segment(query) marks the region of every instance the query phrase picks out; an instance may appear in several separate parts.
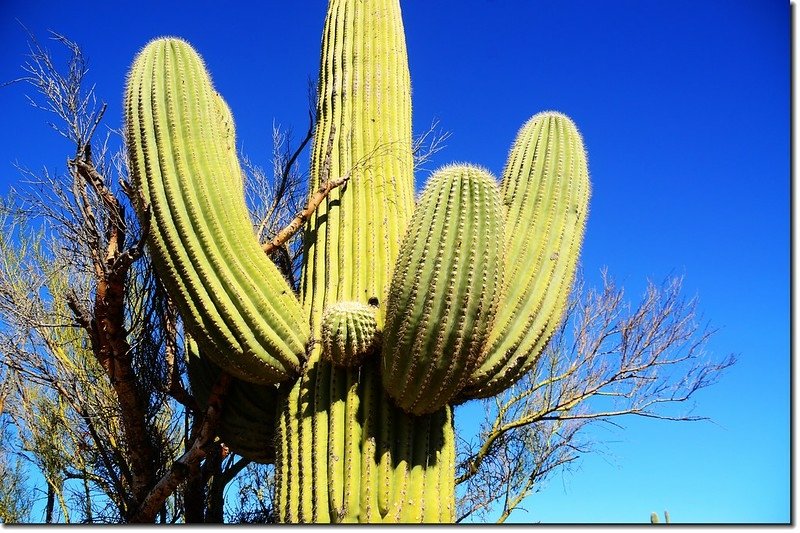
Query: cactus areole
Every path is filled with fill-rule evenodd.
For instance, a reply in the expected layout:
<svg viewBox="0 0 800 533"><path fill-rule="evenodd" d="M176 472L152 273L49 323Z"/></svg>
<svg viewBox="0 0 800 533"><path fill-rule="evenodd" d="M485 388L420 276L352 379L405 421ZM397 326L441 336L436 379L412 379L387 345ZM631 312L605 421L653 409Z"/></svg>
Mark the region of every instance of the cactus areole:
<svg viewBox="0 0 800 533"><path fill-rule="evenodd" d="M316 127L311 162L310 191L348 175L347 185L332 189L307 220L302 235L304 261L298 296L257 243L244 198L243 175L237 158L233 118L221 95L217 93L199 55L183 40L165 37L152 41L134 58L125 95L125 121L130 171L140 195L136 212L149 219L148 249L156 269L185 323L191 387L202 404L221 369L236 378L225 405L219 434L231 450L253 460L276 464L276 518L284 522L451 522L455 516L455 448L453 405L498 394L530 371L562 317L577 261L588 209L589 181L582 139L570 118L552 111L535 115L520 130L499 183L489 172L473 165L450 165L435 172L415 203L412 147L410 81L399 0L330 0L322 40Z"/></svg>

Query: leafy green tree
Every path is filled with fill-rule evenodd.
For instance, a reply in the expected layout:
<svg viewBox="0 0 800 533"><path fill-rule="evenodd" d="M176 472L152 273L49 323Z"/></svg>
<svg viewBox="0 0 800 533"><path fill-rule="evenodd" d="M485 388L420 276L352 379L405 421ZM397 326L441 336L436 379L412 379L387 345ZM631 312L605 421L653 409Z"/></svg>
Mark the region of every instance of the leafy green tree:
<svg viewBox="0 0 800 533"><path fill-rule="evenodd" d="M12 524L28 521L29 511L32 498L31 492L24 482L26 476L22 458L13 452L13 447L16 440L13 423L5 410L7 398L10 396L12 384L7 378L7 373L0 367L0 378L2 382L0 386L0 478L3 482L0 486L0 523Z"/></svg>

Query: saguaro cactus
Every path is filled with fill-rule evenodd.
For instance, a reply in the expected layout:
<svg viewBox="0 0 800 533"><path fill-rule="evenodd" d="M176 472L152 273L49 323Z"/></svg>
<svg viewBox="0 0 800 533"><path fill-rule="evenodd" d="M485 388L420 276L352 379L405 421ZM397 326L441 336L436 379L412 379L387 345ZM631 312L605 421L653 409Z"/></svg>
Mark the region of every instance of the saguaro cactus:
<svg viewBox="0 0 800 533"><path fill-rule="evenodd" d="M473 375L463 394L467 397L487 397L497 394L515 382L533 366L562 317L577 263L588 208L589 184L586 157L581 137L571 120L560 113L546 112L532 117L521 129L515 141L504 170L502 180L503 202L507 209L507 223L505 235L505 295L495 319L495 323L486 345L484 362Z"/></svg>
<svg viewBox="0 0 800 533"><path fill-rule="evenodd" d="M257 244L247 214L230 110L214 88L200 58L185 41L168 38L150 42L134 61L126 92L126 128L131 173L143 199L136 209L150 228L148 243L154 263L187 327L191 385L201 403L221 369L237 378L228 394L220 435L233 451L258 461L275 462L277 518L289 522L436 522L453 521L455 442L452 405L502 391L532 367L560 319L577 260L587 209L589 187L583 143L571 120L557 113L538 114L522 129L512 149L500 187L489 172L470 165L450 165L434 174L415 207L409 74L399 0L330 0L324 29L310 191L348 176L347 184L332 189L307 220L303 234L304 263L298 299Z"/></svg>

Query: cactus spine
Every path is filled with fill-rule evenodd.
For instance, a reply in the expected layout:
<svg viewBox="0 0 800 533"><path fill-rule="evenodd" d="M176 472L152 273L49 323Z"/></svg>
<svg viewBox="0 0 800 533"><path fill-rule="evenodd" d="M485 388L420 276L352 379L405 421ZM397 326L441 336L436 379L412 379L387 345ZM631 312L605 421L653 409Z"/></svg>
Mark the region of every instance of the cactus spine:
<svg viewBox="0 0 800 533"><path fill-rule="evenodd" d="M199 56L183 40L154 40L137 56L130 73L125 102L130 168L143 200L136 206L144 224L150 222L149 249L155 266L187 325L191 387L202 404L220 367L237 378L229 392L219 433L234 452L275 465L277 519L286 522L447 522L455 519L453 404L494 394L517 381L532 366L560 319L577 260L587 209L589 187L583 143L570 119L555 113L538 114L521 130L504 171L501 194L490 174L468 164L443 168L431 178L415 211L409 75L399 0L330 0L323 34L316 130L311 165L311 191L328 181L350 177L346 185L332 190L307 221L303 236L304 261L299 300L255 240L244 200L242 175L235 153L235 134L230 110L214 89Z"/></svg>

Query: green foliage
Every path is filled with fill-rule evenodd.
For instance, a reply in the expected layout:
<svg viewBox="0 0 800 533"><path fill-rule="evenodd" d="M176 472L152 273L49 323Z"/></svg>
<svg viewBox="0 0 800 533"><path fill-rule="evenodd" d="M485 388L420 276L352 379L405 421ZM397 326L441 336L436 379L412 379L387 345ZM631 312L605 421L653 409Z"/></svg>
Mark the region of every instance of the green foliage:
<svg viewBox="0 0 800 533"><path fill-rule="evenodd" d="M25 483L27 476L21 458L13 455L10 451L9 443L13 438L11 433L12 429L9 424L3 408L7 395L10 383L3 374L3 383L0 387L0 478L2 482L0 486L0 523L10 524L26 522L29 516L32 499L28 488Z"/></svg>
<svg viewBox="0 0 800 533"><path fill-rule="evenodd" d="M283 522L438 522L454 520L454 462L453 403L502 392L532 367L562 316L580 248L590 192L582 139L570 120L556 112L537 115L520 131L503 174L502 193L489 173L468 165L446 167L434 175L414 210L410 83L399 0L330 0L324 31L310 189L327 195L308 215L303 237L304 261L299 300L253 236L245 202L230 110L214 89L198 54L180 39L159 39L149 44L133 62L126 95L126 131L131 172L143 200L138 207L155 266L199 348L190 352L193 389L206 397L216 371L209 361L240 380L230 393L221 431L234 451L266 463L272 459L267 447L275 445L276 515ZM325 189L326 184L347 177L346 185ZM274 435L268 426L272 408L276 408ZM381 357L364 357L375 350Z"/></svg>

